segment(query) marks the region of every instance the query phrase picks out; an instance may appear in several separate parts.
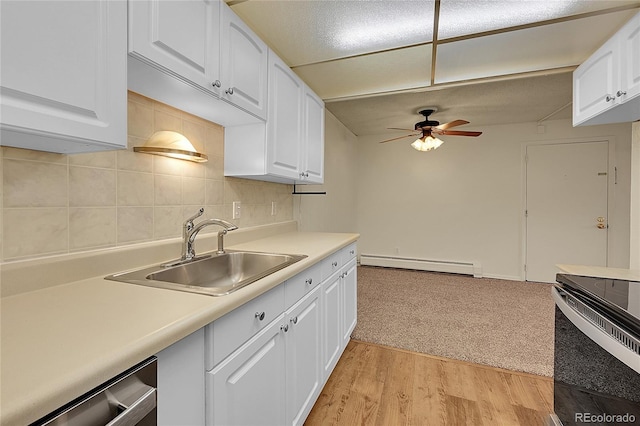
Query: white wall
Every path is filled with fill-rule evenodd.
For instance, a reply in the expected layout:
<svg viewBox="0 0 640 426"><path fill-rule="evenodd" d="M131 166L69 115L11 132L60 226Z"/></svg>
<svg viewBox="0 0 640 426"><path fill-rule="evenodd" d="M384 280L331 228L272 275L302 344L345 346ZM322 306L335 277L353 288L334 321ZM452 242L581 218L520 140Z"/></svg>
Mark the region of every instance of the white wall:
<svg viewBox="0 0 640 426"><path fill-rule="evenodd" d="M299 192L326 191L327 195L294 195L294 219L298 221L298 228L302 231L337 232L356 232L356 200L357 190L356 186L357 160L357 137L352 133L328 111L325 110L325 177L323 185L301 185L296 187Z"/></svg>
<svg viewBox="0 0 640 426"><path fill-rule="evenodd" d="M445 144L436 151L423 153L411 149L409 140L383 144L376 143L391 135L363 136L358 138L357 229L361 234L359 248L360 254L370 254L468 262L481 261L484 276L512 279L523 279L523 208L524 204L523 181L524 176L523 145L540 141L582 140L605 135L615 141L616 152L614 162L618 170L618 185L611 185L609 267L629 267L630 174L631 124L573 128L569 119L545 122L545 134L538 134L536 123L488 126L482 126L483 135L478 138L446 138Z"/></svg>

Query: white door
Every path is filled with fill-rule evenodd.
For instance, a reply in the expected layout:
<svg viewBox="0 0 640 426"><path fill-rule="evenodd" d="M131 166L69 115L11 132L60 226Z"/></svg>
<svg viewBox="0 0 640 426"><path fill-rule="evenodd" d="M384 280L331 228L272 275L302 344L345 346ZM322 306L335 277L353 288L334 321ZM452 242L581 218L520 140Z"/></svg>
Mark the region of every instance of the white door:
<svg viewBox="0 0 640 426"><path fill-rule="evenodd" d="M607 266L607 231L608 141L595 141L594 142L533 145L527 147L526 180L526 281L555 282L556 264L575 264L599 266Z"/></svg>

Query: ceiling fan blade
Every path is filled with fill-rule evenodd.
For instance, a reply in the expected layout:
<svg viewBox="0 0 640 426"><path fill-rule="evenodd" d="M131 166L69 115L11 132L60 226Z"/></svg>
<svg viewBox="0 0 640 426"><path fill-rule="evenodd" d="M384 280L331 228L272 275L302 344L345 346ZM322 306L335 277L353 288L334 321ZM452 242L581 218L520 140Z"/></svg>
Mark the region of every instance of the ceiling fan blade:
<svg viewBox="0 0 640 426"><path fill-rule="evenodd" d="M415 129L399 128L386 128L389 130L394 130L411 131L415 131Z"/></svg>
<svg viewBox="0 0 640 426"><path fill-rule="evenodd" d="M456 136L471 136L476 137L482 134L482 132L474 131L470 131L448 130L433 130L433 133L436 133L441 135Z"/></svg>
<svg viewBox="0 0 640 426"><path fill-rule="evenodd" d="M380 143L384 143L394 141L396 140L405 138L410 137L415 137L418 135L414 134L408 134L410 135L406 135L390 139L378 142Z"/></svg>
<svg viewBox="0 0 640 426"><path fill-rule="evenodd" d="M453 121L436 126L435 129L444 130L448 129L452 127L458 126L466 124L469 124L469 122L465 120L461 120L459 119Z"/></svg>

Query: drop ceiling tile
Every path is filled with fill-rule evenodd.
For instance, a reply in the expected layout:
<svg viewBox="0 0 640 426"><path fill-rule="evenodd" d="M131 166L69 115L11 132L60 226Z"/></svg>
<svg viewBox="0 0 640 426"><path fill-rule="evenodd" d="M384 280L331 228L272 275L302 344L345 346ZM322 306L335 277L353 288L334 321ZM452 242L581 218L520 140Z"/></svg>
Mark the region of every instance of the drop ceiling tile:
<svg viewBox="0 0 640 426"><path fill-rule="evenodd" d="M433 33L434 0L411 1L397 0L392 1L312 0L251 0L233 5L233 10L286 62L292 67L354 55L421 43L431 42Z"/></svg>
<svg viewBox="0 0 640 426"><path fill-rule="evenodd" d="M638 10L631 10L532 28L442 44L438 46L436 64L435 83L441 83L534 71L578 65L586 59Z"/></svg>
<svg viewBox="0 0 640 426"><path fill-rule="evenodd" d="M430 82L431 72L431 45L426 45L355 57L317 64L293 68L296 73L323 99L339 98L343 97L428 86Z"/></svg>
<svg viewBox="0 0 640 426"><path fill-rule="evenodd" d="M439 40L516 26L530 24L535 22L563 18L574 15L629 5L638 5L638 0L605 0L591 1L579 0L527 1L499 0L475 0L471 2L467 0L442 0L440 10L438 36Z"/></svg>

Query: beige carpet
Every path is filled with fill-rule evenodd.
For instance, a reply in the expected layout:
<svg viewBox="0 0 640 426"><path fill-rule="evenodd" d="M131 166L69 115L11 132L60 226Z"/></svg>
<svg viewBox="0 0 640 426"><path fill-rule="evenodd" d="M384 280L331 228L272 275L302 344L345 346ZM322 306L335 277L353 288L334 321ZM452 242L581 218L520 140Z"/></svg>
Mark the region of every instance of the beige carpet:
<svg viewBox="0 0 640 426"><path fill-rule="evenodd" d="M472 277L468 276L362 266L358 270L358 322L353 335L355 339L450 358L546 376L553 376L554 303L551 296L551 284L545 284Z"/></svg>

